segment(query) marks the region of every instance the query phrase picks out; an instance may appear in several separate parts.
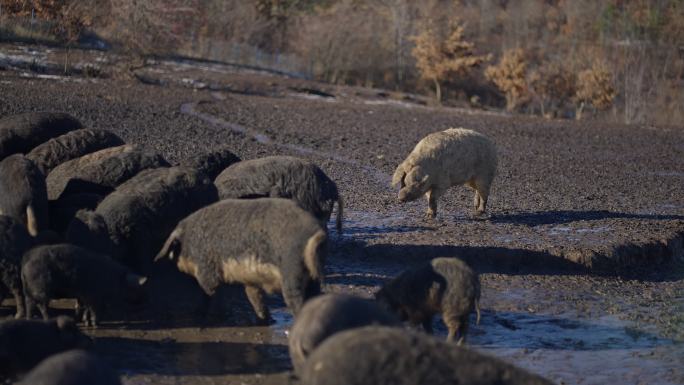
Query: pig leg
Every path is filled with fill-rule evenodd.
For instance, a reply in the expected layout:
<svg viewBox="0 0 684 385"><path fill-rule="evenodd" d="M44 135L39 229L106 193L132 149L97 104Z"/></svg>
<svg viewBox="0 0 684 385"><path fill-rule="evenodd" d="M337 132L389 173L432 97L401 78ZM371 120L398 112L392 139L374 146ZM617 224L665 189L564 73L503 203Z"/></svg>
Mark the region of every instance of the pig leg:
<svg viewBox="0 0 684 385"><path fill-rule="evenodd" d="M428 200L428 209L425 214L425 218L430 219L435 219L437 216L437 199L441 195L441 191L437 190L438 189L434 187L428 191L425 195Z"/></svg>
<svg viewBox="0 0 684 385"><path fill-rule="evenodd" d="M87 320L86 319L86 326L88 326L97 327L98 323L97 319L97 315L93 307L88 307L87 309L86 307L86 312L89 316Z"/></svg>
<svg viewBox="0 0 684 385"><path fill-rule="evenodd" d="M425 332L429 334L433 334L432 319L432 317L428 317L423 320L422 325Z"/></svg>
<svg viewBox="0 0 684 385"><path fill-rule="evenodd" d="M43 302L42 301L38 301L36 305L38 308L44 320L49 320L48 307L47 301Z"/></svg>
<svg viewBox="0 0 684 385"><path fill-rule="evenodd" d="M245 285L245 291L250 302L253 308L257 315L259 323L263 323L268 324L270 319L270 315L269 310L264 303L263 298L263 290L257 286Z"/></svg>
<svg viewBox="0 0 684 385"><path fill-rule="evenodd" d="M284 279L283 284L282 294L286 304L294 316L296 316L303 305L304 301L304 296L300 288L294 286L294 282L290 284L288 280Z"/></svg>
<svg viewBox="0 0 684 385"><path fill-rule="evenodd" d="M458 344L458 345L462 345L465 341L467 332L469 328L469 319L468 315L464 315L466 316L461 317L460 326L458 330L459 337Z"/></svg>
<svg viewBox="0 0 684 385"><path fill-rule="evenodd" d="M485 181L481 179L475 179L475 188L476 192L475 193L478 198L477 206L475 207L475 211L476 215L481 215L485 212L490 188L490 182Z"/></svg>
<svg viewBox="0 0 684 385"><path fill-rule="evenodd" d="M475 193L474 191L473 207L476 212L480 206L481 202L481 198L479 193L476 189Z"/></svg>
<svg viewBox="0 0 684 385"><path fill-rule="evenodd" d="M453 342L461 328L461 323L459 318L446 316L443 315L443 318L448 330L447 342Z"/></svg>
<svg viewBox="0 0 684 385"><path fill-rule="evenodd" d="M33 299L25 293L24 297L25 299L25 318L27 319L31 319L34 313L35 307L35 303Z"/></svg>
<svg viewBox="0 0 684 385"><path fill-rule="evenodd" d="M83 321L85 324L86 320L86 315L83 307L78 299L77 298L75 302L74 309L75 319Z"/></svg>
<svg viewBox="0 0 684 385"><path fill-rule="evenodd" d="M16 310L15 319L17 319L24 318L25 314L24 297L22 290L18 288L12 288L11 291L14 297L16 304ZM1 303L1 298L0 301Z"/></svg>

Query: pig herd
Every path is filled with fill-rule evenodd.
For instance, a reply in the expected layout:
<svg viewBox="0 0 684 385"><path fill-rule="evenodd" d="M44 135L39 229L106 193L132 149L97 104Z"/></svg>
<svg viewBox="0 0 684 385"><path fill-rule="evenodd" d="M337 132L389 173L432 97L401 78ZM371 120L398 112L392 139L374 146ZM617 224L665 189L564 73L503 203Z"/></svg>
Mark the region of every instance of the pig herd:
<svg viewBox="0 0 684 385"><path fill-rule="evenodd" d="M547 384L547 380L463 347L473 311L479 323L480 284L477 274L457 258L438 258L404 272L381 288L372 300L341 294L324 294L324 269L329 246L327 224L336 205L338 234L342 232L343 201L334 182L315 164L295 157L275 156L243 161L227 149L192 156L173 166L159 154L127 143L111 132L86 128L68 113L24 113L0 119L0 301L11 296L16 307L15 319L0 322L0 383L39 384L120 384L117 374L88 349L94 342L78 329L76 322L95 328L102 318L124 320L127 303L144 301L147 282L155 278L152 267L156 261L172 262L180 271L194 277L206 296L212 296L224 284L241 284L260 324L272 321L263 295L279 292L295 318L288 338L290 354L296 376L305 384ZM417 147L394 174L402 202L428 194L429 216L435 217L437 196L452 185L468 184L476 190L475 211L483 213L497 161L492 143L478 134L465 130L447 133L456 145L463 142L454 133L478 143L470 149L479 160L469 165L446 152L446 158L439 159L439 145L426 152ZM56 315L50 308L50 299L75 299L74 318ZM433 317L439 313L448 329L447 341L439 341L431 335ZM459 168L469 169L439 174L430 170L442 167ZM406 320L413 328L403 328Z"/></svg>

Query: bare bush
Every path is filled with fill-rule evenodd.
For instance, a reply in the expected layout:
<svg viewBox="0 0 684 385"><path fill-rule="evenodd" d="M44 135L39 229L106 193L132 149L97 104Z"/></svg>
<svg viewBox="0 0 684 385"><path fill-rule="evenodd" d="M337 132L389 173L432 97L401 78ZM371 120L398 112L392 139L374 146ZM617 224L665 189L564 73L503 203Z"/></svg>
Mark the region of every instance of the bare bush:
<svg viewBox="0 0 684 385"><path fill-rule="evenodd" d="M521 49L512 49L504 52L498 64L490 66L485 70L485 77L494 83L500 91L504 93L506 100L506 110L513 111L521 105L529 100L529 91L527 81L527 60L525 56L525 52Z"/></svg>
<svg viewBox="0 0 684 385"><path fill-rule="evenodd" d="M598 110L604 110L612 106L616 93L613 80L613 76L607 65L603 62L597 60L590 69L582 70L578 75L576 97L577 106L576 119L581 119L584 108L588 104Z"/></svg>
<svg viewBox="0 0 684 385"><path fill-rule="evenodd" d="M474 55L474 43L464 40L464 27L454 22L451 27L446 37L442 38L431 28L427 27L419 34L413 38L416 45L412 52L416 62L416 66L422 78L433 82L435 87L436 100L441 103L441 83L452 77L465 77L473 69L489 59L489 55Z"/></svg>
<svg viewBox="0 0 684 385"><path fill-rule="evenodd" d="M551 61L546 63L532 72L529 77L529 87L535 100L539 105L542 116L547 117L555 117L559 115L567 104L571 102L576 93L577 76L565 65L556 61Z"/></svg>
<svg viewBox="0 0 684 385"><path fill-rule="evenodd" d="M186 1L180 0L109 0L111 4L111 12L109 26L106 31L108 36L126 51L143 54L164 54L175 51L188 37L188 33L196 28L196 16L201 5L199 0Z"/></svg>

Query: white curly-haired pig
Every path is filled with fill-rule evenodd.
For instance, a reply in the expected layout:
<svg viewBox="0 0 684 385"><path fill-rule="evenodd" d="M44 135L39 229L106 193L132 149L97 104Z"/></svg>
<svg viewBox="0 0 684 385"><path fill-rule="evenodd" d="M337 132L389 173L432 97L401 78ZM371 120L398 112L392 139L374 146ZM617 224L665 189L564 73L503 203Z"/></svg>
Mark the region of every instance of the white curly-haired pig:
<svg viewBox="0 0 684 385"><path fill-rule="evenodd" d="M401 185L398 197L400 202L414 201L424 194L428 200L428 209L426 214L427 218L435 218L437 210L437 200L445 191L451 187L465 184L475 190L474 203L474 208L477 215L484 214L491 185L496 172L497 162L496 146L491 140L482 134L472 130L461 128L449 128L449 129L431 134L422 139L408 156L397 168L393 176L392 186Z"/></svg>

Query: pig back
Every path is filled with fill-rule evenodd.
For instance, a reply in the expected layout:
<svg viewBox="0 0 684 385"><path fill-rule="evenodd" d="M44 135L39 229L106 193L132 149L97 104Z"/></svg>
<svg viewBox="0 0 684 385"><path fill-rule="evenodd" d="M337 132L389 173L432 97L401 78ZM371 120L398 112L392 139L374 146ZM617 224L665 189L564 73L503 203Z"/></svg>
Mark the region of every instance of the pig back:
<svg viewBox="0 0 684 385"><path fill-rule="evenodd" d="M266 198L253 200L226 199L203 208L181 222L184 254L189 257L196 256L209 256L217 261L226 258L246 258L255 256L263 262L281 266L294 259L301 259L308 240L319 231L325 231L315 217L288 199L276 198Z"/></svg>

